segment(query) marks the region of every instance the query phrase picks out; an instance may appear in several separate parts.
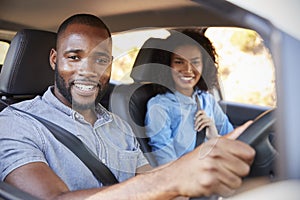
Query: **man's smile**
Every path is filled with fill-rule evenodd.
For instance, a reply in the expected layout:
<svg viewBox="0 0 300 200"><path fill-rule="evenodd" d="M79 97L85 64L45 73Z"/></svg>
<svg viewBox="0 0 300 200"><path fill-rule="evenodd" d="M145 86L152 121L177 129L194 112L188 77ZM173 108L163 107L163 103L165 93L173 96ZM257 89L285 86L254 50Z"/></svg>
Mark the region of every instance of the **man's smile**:
<svg viewBox="0 0 300 200"><path fill-rule="evenodd" d="M99 84L95 82L87 81L74 81L73 86L74 86L73 88L77 94L86 96L93 95L96 93L94 92L98 92Z"/></svg>

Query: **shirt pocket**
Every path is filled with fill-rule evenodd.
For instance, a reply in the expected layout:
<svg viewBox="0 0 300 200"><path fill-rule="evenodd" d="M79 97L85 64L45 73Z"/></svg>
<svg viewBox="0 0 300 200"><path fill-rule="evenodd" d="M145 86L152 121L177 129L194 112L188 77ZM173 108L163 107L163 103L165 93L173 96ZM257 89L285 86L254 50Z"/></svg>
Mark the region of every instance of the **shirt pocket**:
<svg viewBox="0 0 300 200"><path fill-rule="evenodd" d="M135 176L136 170L138 163L139 151L137 150L128 151L128 150L113 149L112 151L109 151L109 165L111 169L119 181L124 181L131 177Z"/></svg>

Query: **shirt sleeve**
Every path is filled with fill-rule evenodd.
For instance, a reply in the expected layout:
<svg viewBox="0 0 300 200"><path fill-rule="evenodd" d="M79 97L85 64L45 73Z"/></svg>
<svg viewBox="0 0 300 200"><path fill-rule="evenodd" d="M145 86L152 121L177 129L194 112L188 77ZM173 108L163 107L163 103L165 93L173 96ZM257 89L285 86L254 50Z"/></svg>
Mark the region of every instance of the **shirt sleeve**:
<svg viewBox="0 0 300 200"><path fill-rule="evenodd" d="M173 160L177 158L174 148L171 126L170 114L164 104L158 102L157 99L151 99L148 103L146 117L145 116L146 133L149 138L149 144L152 148L153 154L157 161L158 165L164 164Z"/></svg>
<svg viewBox="0 0 300 200"><path fill-rule="evenodd" d="M1 172L0 176L2 181L5 179L8 174L17 168L29 163L36 162L42 162L47 163L43 153L43 144L41 139L38 135L38 131L36 126L30 121L33 121L24 116L11 114L7 115L1 114L0 117L0 161L0 172Z"/></svg>
<svg viewBox="0 0 300 200"><path fill-rule="evenodd" d="M218 103L212 95L210 95L210 100L212 103L213 116L217 130L218 130L219 135L225 135L232 131L234 129L233 126L229 120L227 115L224 113L222 109Z"/></svg>

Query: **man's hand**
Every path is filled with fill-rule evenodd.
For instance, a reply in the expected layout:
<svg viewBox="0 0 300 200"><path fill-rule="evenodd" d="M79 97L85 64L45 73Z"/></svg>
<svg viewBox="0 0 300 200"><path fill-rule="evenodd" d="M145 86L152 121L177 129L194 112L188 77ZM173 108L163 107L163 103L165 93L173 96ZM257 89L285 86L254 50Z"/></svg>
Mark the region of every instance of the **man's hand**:
<svg viewBox="0 0 300 200"><path fill-rule="evenodd" d="M224 137L226 138L235 140L236 139L253 123L253 122L254 121L250 120L246 122L240 126L236 128L231 132L223 136Z"/></svg>
<svg viewBox="0 0 300 200"><path fill-rule="evenodd" d="M217 194L223 196L227 196L233 193L235 189L240 188L242 181L242 177L246 176L249 172L251 164L254 158L255 152L250 146L242 142L224 138L214 138L201 145L193 151L187 154L171 164L171 166L165 168L170 175L174 177L174 181L178 187L176 188L181 196L209 196L213 194Z"/></svg>

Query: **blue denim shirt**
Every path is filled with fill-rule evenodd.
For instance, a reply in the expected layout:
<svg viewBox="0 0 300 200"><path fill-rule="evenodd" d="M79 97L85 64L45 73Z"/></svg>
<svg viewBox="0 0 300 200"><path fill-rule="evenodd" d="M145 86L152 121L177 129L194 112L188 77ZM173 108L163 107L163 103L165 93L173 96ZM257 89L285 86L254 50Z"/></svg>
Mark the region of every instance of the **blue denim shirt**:
<svg viewBox="0 0 300 200"><path fill-rule="evenodd" d="M224 135L232 131L233 127L228 118L214 98L210 93L202 91L196 90L191 98L178 92L172 93L168 92L164 94L159 94L149 100L147 106L147 112L145 120L146 130L148 137L150 137L149 145L152 147L153 153L159 165L172 161L193 150L195 146L196 138L196 132L194 129L194 117L197 111L196 94L199 100L201 109L205 110L207 116L211 117L215 124L218 131L219 135Z"/></svg>
<svg viewBox="0 0 300 200"><path fill-rule="evenodd" d="M53 94L50 87L43 96L38 96L32 100L22 102L14 105L16 107L44 118L61 126L75 135L85 143L111 170L119 181L123 181L135 175L136 169L148 163L143 155L129 125L117 116L109 112L99 104L96 108L98 119L93 126L84 120L83 116L77 112L61 103ZM6 107L0 114L0 176L2 181L13 170L23 165L34 162L44 162L66 183L70 190L75 190L100 187L103 186L93 175L89 169L68 149L62 144L39 122L27 115Z"/></svg>

